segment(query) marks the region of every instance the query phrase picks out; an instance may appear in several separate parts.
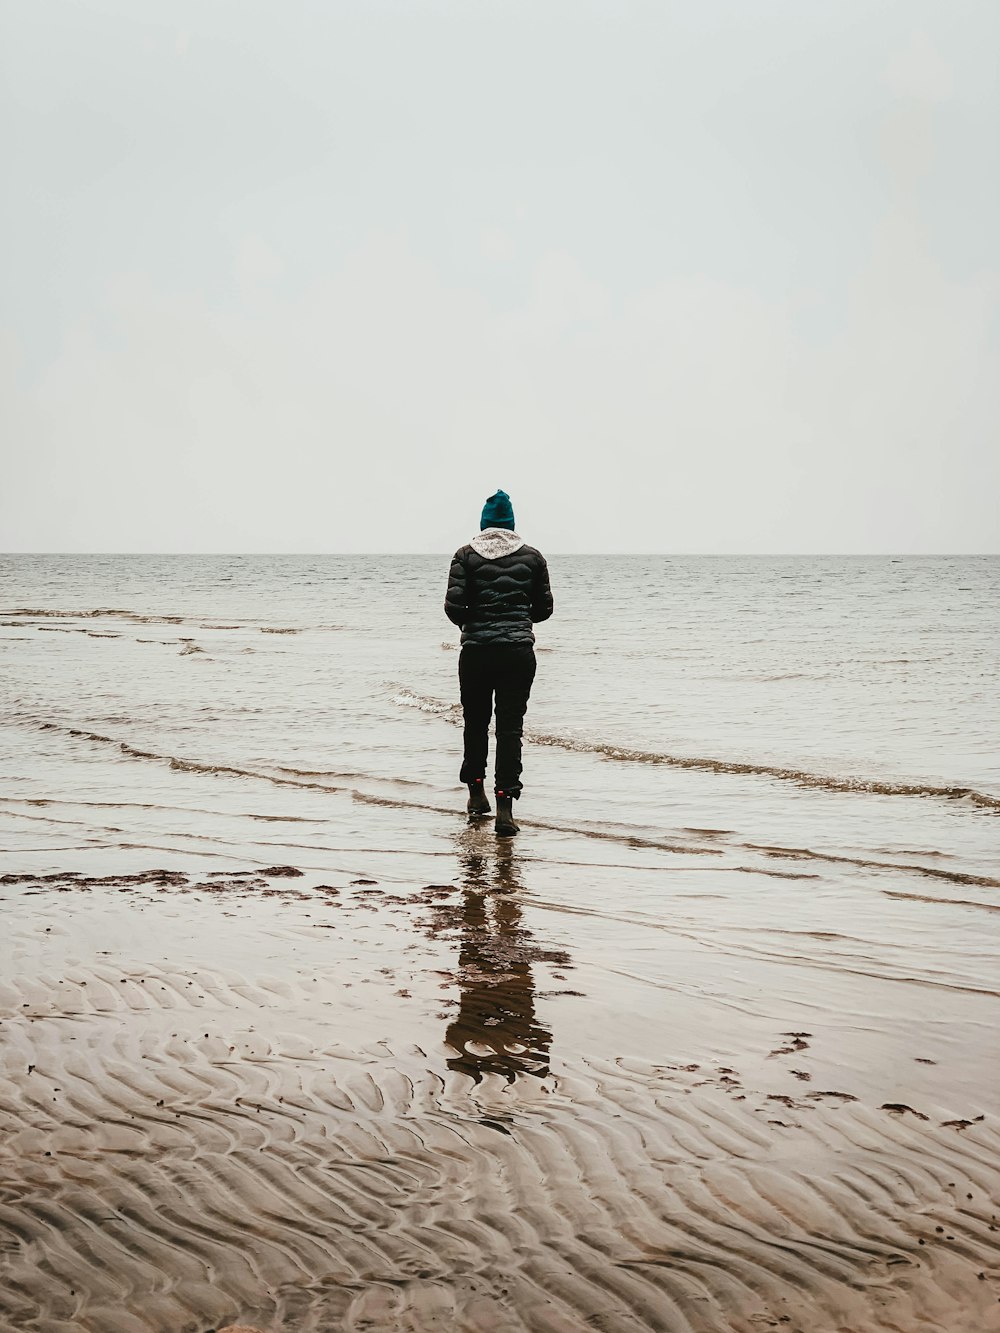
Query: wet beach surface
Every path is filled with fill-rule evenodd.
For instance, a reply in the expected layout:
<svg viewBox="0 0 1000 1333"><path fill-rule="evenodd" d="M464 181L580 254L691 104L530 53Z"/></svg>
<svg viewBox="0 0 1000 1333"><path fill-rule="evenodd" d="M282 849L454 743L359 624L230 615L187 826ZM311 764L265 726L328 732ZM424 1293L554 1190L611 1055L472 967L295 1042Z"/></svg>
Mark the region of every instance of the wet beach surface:
<svg viewBox="0 0 1000 1333"><path fill-rule="evenodd" d="M794 750L792 721L765 754L744 747L674 750L733 760L719 772L610 756L593 745L673 754L653 699L645 737L613 725L620 700L594 665L575 707L542 691L528 723L537 728L518 840L467 825L456 786L450 652L408 662L399 617L385 617L367 645L302 614L251 617L175 582L125 615L64 614L106 605L107 595L65 603L67 572L49 567L31 602L5 588L0 664L8 698L0 776L0 1052L0 1329L49 1333L203 1333L237 1322L264 1329L973 1330L1000 1328L999 817L983 734L996 735L988 712L974 734L938 705L941 762L885 732L866 768L835 708L815 724L849 763ZM738 770L738 762L858 782L846 789ZM893 783L965 793L892 794ZM558 643L539 672L561 680ZM688 692L687 719L715 699Z"/></svg>

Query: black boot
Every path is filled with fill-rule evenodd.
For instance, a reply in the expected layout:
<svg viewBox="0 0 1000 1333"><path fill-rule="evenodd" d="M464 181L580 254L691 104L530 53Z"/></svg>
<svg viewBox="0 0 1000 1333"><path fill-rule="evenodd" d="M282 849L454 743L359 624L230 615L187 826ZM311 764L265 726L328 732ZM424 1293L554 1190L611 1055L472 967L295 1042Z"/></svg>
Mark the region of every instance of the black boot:
<svg viewBox="0 0 1000 1333"><path fill-rule="evenodd" d="M469 797L467 804L467 812L470 817L476 818L488 816L492 811L484 789L483 779L468 783Z"/></svg>
<svg viewBox="0 0 1000 1333"><path fill-rule="evenodd" d="M495 823L495 831L498 836L513 836L519 832L519 827L513 818L513 801L511 797L498 790L496 794L497 804L497 811Z"/></svg>

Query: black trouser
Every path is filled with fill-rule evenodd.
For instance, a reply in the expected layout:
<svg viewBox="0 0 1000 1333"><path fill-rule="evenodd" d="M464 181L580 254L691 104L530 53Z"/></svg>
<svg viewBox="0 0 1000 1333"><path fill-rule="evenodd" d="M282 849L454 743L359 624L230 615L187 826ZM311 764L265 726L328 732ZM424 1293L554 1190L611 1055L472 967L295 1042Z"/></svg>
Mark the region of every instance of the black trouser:
<svg viewBox="0 0 1000 1333"><path fill-rule="evenodd" d="M466 783L485 778L488 748L488 732L495 699L496 715L496 744L495 789L517 799L521 792L521 758L523 721L536 668L534 650L530 644L505 644L501 645L467 645L462 648L459 660L460 692L464 715L464 760L459 779Z"/></svg>

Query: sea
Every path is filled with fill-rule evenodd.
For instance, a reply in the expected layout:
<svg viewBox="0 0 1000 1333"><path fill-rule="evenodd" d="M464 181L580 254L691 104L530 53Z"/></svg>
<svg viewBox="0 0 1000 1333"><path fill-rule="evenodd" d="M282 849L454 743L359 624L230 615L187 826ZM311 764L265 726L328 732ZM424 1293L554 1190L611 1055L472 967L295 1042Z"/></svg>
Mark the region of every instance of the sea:
<svg viewBox="0 0 1000 1333"><path fill-rule="evenodd" d="M865 871L898 861L923 883L997 874L1000 845L1000 560L996 557L723 557L554 555L549 558L556 614L537 628L538 671L526 721L525 792L518 809L527 827L620 840L684 838L772 848L828 866L841 856ZM458 631L442 615L448 556L261 556L15 555L0 559L0 741L5 855L44 844L111 855L138 838L170 844L211 834L220 813L237 823L248 808L324 816L337 796L358 836L430 851L460 810L461 711L457 702Z"/></svg>
<svg viewBox="0 0 1000 1333"><path fill-rule="evenodd" d="M966 931L994 925L1000 857L1000 557L723 557L551 555L555 615L537 628L538 671L528 711L517 857L525 894L562 908L645 922L620 961L627 971L677 915L669 877L682 871L704 885L684 925L764 957L800 957L818 965L995 988L995 952L965 949ZM0 562L0 811L3 861L14 872L120 873L160 864L340 866L400 882L461 882L466 858L457 631L443 615L448 555L13 555Z"/></svg>

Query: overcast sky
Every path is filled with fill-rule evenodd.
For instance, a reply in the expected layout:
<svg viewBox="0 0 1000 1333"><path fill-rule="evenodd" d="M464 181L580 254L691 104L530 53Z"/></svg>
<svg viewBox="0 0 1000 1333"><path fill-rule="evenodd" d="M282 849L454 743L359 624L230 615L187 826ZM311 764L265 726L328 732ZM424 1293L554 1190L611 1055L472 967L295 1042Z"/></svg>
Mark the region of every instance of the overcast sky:
<svg viewBox="0 0 1000 1333"><path fill-rule="evenodd" d="M476 531L482 500L499 485L512 494L521 535L550 551L1000 551L1000 170L1000 5L994 0L450 0L2 0L3 267L0 318L3 430L0 550L449 551Z"/></svg>

